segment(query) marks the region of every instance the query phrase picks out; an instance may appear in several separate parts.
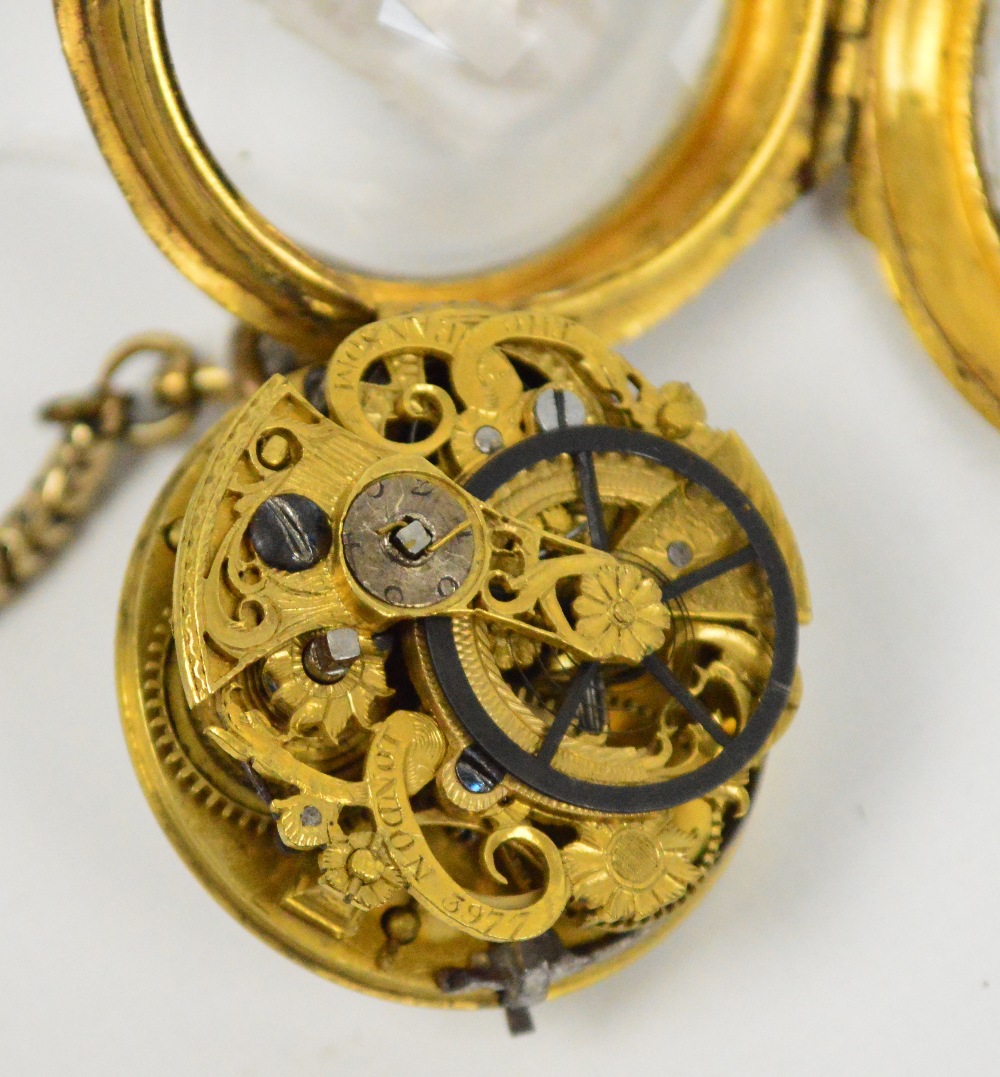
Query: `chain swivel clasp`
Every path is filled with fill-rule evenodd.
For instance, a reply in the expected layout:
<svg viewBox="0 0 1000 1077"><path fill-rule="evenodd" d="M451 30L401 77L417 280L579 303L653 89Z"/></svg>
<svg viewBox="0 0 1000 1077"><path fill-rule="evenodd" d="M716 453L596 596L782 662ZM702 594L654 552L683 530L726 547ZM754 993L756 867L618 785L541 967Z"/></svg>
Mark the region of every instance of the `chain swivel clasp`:
<svg viewBox="0 0 1000 1077"><path fill-rule="evenodd" d="M232 391L232 376L224 368L200 364L193 349L182 339L166 334L145 334L123 343L105 362L95 389L83 396L60 398L43 409L42 418L69 427L84 423L98 438L125 441L141 447L150 447L170 441L184 434L192 425L201 406L205 403L225 398ZM140 359L152 355L158 360L146 392L136 392L119 387L121 373Z"/></svg>
<svg viewBox="0 0 1000 1077"><path fill-rule="evenodd" d="M84 518L94 510L116 459L124 447L149 448L180 437L193 425L203 404L226 399L233 391L234 379L227 369L200 363L192 347L175 336L154 333L142 335L124 343L104 363L95 387L85 394L60 398L43 409L42 418L63 427L63 437L43 465L26 494L0 518L0 607L6 604L27 582L39 575L72 538ZM153 372L143 389L136 391L123 386L125 371L143 357L155 359Z"/></svg>

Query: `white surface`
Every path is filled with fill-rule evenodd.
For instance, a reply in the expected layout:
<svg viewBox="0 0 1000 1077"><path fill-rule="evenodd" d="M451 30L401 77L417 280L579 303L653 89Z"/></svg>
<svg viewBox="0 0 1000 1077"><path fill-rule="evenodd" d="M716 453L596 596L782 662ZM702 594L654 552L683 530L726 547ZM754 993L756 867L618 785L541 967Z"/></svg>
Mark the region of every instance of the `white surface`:
<svg viewBox="0 0 1000 1077"><path fill-rule="evenodd" d="M807 694L798 722L774 754L758 808L731 866L701 907L658 951L610 982L540 1010L536 1036L511 1043L498 1014L452 1015L394 1007L335 988L274 954L216 907L177 859L144 804L119 734L112 674L112 641L119 584L134 533L177 453L162 451L143 461L59 569L0 619L4 760L0 887L0 1074L18 1076L139 1074L148 1077L290 1077L515 1074L869 1077L993 1077L1000 1067L1000 918L997 914L1000 744L996 648L1000 637L1000 438L945 382L915 342L877 273L873 253L849 230L835 195L804 202L700 298L626 351L651 378L688 378L705 397L714 423L739 428L771 476L798 533L811 577L817 619L802 640ZM229 320L176 274L141 234L93 152L56 51L48 5L0 0L0 13L21 29L0 39L0 330L5 378L0 411L9 458L0 474L2 500L14 496L49 440L29 414L42 398L87 384L99 356L122 335L152 325L180 331L209 349L222 348Z"/></svg>

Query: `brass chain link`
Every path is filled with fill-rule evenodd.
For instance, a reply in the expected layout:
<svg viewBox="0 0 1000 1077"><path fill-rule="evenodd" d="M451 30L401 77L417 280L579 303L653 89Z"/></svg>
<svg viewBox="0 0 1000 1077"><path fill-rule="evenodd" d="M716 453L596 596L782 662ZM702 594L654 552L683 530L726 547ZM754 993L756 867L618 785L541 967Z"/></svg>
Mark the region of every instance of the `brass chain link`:
<svg viewBox="0 0 1000 1077"><path fill-rule="evenodd" d="M179 338L163 334L146 334L126 342L107 359L95 388L87 394L59 399L42 410L43 419L63 426L62 440L45 461L25 495L0 519L0 608L4 607L32 580L44 571L73 537L98 502L114 464L125 450L150 447L178 438L190 428L203 404L230 396L234 380L226 368L200 364L192 348ZM116 387L122 370L139 356L155 356L157 363L147 391L141 394Z"/></svg>

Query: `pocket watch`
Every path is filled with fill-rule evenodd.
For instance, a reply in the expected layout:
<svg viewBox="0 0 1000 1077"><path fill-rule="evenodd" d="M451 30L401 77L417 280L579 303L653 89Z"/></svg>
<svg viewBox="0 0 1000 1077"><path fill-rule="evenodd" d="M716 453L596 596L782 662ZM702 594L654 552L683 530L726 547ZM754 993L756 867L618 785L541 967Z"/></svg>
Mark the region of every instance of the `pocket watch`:
<svg viewBox="0 0 1000 1077"><path fill-rule="evenodd" d="M944 371L985 415L997 420L996 348L987 312L1000 281L996 232L970 121L974 46L985 6L976 1L734 0L700 101L631 187L585 227L541 252L493 270L441 279L378 276L344 267L292 239L241 196L201 138L171 62L159 0L55 0L61 35L77 87L103 151L142 225L180 270L239 318L234 375L201 364L173 337L143 338L114 354L95 394L51 406L67 439L3 534L5 582L11 593L41 567L87 509L120 442L157 442L188 426L200 403L225 397L232 408L186 457L150 513L127 572L118 637L118 681L126 737L144 793L179 853L219 901L267 942L334 981L391 999L457 1008L502 1005L514 1032L530 1028L530 1006L597 980L654 944L696 903L725 862L753 802L766 757L798 709L797 631L810 614L804 568L777 496L739 437L710 428L701 401L682 383L653 387L611 349L687 299L798 196L846 160L854 172L854 216L878 245L901 301ZM144 350L160 355L150 415L115 387L117 369Z"/></svg>

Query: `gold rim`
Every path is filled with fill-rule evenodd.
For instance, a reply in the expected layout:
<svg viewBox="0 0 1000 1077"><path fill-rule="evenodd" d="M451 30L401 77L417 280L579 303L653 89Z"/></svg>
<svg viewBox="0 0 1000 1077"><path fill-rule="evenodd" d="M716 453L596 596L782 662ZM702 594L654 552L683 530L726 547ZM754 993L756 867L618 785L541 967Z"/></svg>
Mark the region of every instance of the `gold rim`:
<svg viewBox="0 0 1000 1077"><path fill-rule="evenodd" d="M973 117L976 61L985 0L880 0L877 11L856 165L856 210L860 226L875 242L906 312L939 365L953 383L993 424L1000 425L1000 334L997 329L1000 306L1000 239L977 152L977 139Z"/></svg>
<svg viewBox="0 0 1000 1077"><path fill-rule="evenodd" d="M663 148L628 194L582 231L539 255L485 274L438 280L384 279L322 263L274 227L237 193L201 141L172 72L158 0L55 0L64 47L81 96L106 157L140 221L161 248L189 278L244 321L318 355L326 355L348 330L387 312L441 302L478 302L504 307L542 306L581 320L609 340L637 334L696 291L800 192L799 172L810 155L816 71L829 0L734 0L724 39L702 100L683 133Z"/></svg>

